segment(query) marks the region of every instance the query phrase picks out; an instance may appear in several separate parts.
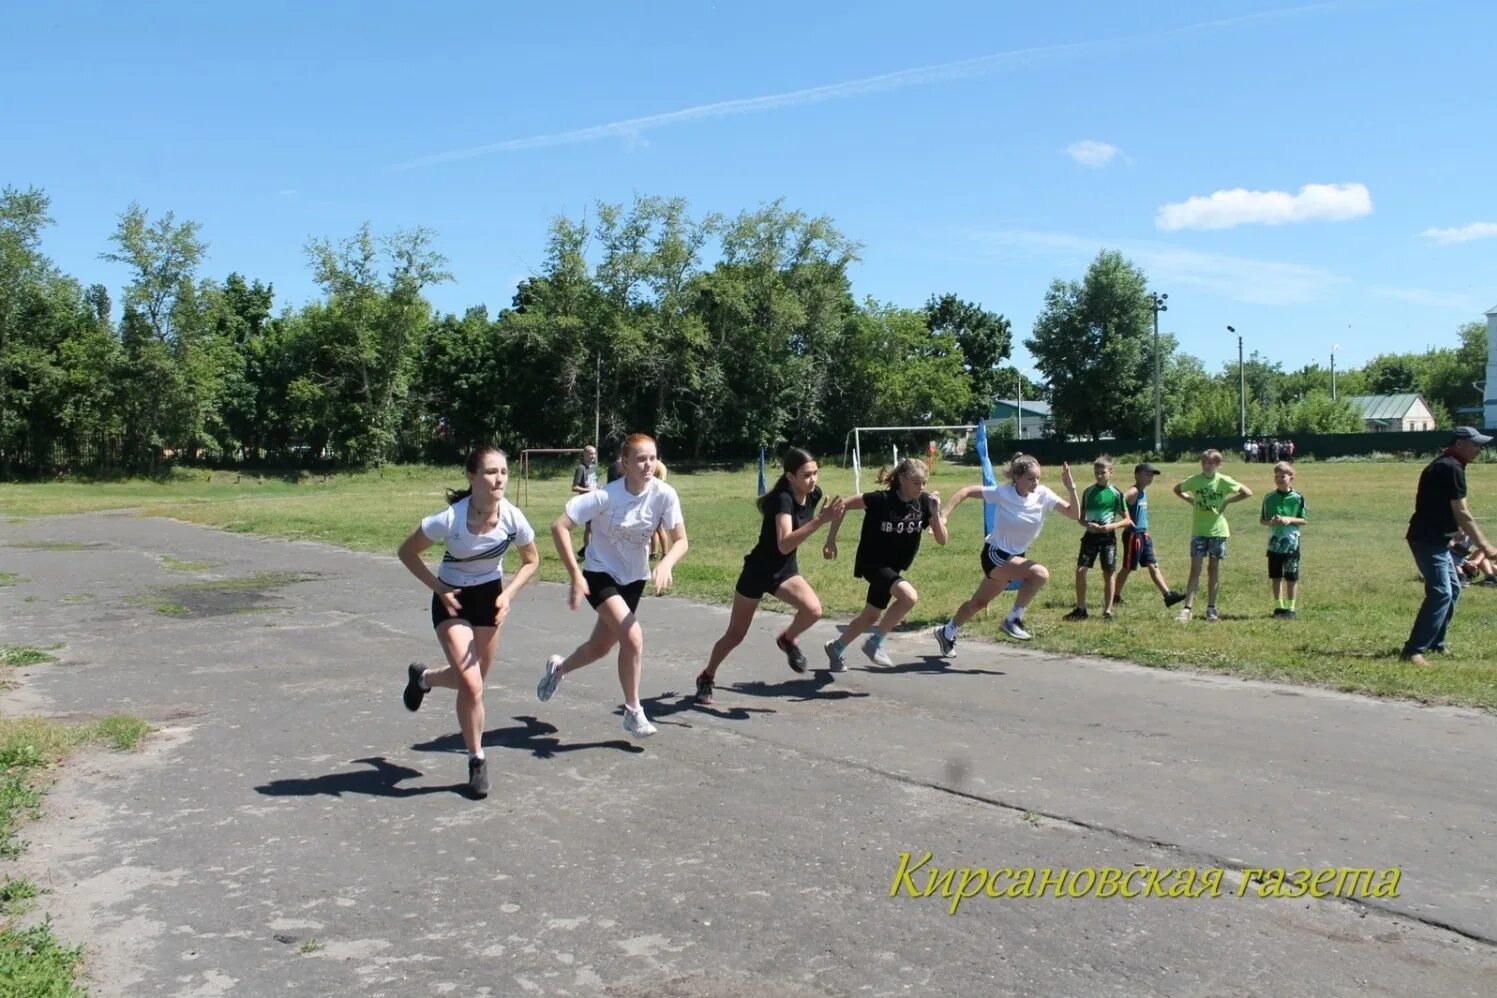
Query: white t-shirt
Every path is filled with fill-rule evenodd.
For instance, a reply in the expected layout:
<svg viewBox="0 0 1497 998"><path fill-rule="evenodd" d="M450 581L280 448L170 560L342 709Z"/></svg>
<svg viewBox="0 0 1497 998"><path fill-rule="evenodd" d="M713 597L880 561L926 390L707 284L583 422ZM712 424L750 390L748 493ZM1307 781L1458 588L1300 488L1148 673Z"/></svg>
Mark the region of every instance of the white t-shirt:
<svg viewBox="0 0 1497 998"><path fill-rule="evenodd" d="M1019 495L1014 484L1009 483L998 486L985 487L981 493L984 501L997 506L993 530L986 539L987 544L1011 555L1024 553L1039 536L1046 513L1061 503L1061 497L1042 483L1026 496Z"/></svg>
<svg viewBox="0 0 1497 998"><path fill-rule="evenodd" d="M534 543L535 533L523 513L506 499L500 501L497 524L493 530L482 534L472 534L467 527L469 499L465 497L445 509L422 520L421 531L433 543L445 543L445 552L438 573L439 580L448 585L463 587L480 585L503 577L502 559L511 545L524 546Z"/></svg>
<svg viewBox="0 0 1497 998"><path fill-rule="evenodd" d="M671 530L684 523L679 498L672 486L651 477L642 493L633 496L627 489L625 479L618 479L593 492L572 497L566 504L565 513L576 524L592 523L592 530L583 565L584 571L606 573L622 584L649 579L649 557L651 538L658 526Z"/></svg>

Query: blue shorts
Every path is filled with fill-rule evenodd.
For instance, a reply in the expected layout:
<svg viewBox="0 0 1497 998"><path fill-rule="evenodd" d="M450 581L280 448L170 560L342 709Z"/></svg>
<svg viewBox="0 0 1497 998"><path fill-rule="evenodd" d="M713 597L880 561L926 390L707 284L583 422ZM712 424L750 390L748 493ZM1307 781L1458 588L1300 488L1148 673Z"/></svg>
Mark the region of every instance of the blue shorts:
<svg viewBox="0 0 1497 998"><path fill-rule="evenodd" d="M1227 537L1216 537L1194 536L1191 540L1191 558L1200 558L1208 556L1217 560L1225 560L1227 556Z"/></svg>
<svg viewBox="0 0 1497 998"><path fill-rule="evenodd" d="M1124 530L1122 541L1125 567L1130 571L1158 564L1151 537L1147 531L1138 531L1130 528Z"/></svg>

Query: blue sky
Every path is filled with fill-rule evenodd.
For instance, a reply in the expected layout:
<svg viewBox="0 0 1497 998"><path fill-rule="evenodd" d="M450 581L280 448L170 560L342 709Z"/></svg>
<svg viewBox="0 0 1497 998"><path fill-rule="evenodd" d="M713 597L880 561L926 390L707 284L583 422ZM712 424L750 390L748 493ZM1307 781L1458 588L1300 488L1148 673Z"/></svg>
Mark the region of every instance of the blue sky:
<svg viewBox="0 0 1497 998"><path fill-rule="evenodd" d="M947 290L1009 316L1022 342L1054 277L1079 278L1100 248L1122 249L1171 299L1161 324L1213 369L1236 355L1235 325L1248 346L1291 369L1315 361L1353 368L1377 353L1454 344L1456 327L1497 304L1497 6L1477 2L1151 3L805 2L510 5L488 2L22 3L9 8L0 184L46 188L57 220L44 248L66 272L119 289L124 271L97 258L128 203L200 221L212 277L235 271L274 283L279 307L316 296L302 247L309 237L345 237L367 219L377 232L429 225L457 280L431 292L439 309L508 305L515 281L541 267L548 220L639 193L686 197L695 214L737 211L782 197L788 207L829 216L864 248L852 274L855 294L913 307Z"/></svg>

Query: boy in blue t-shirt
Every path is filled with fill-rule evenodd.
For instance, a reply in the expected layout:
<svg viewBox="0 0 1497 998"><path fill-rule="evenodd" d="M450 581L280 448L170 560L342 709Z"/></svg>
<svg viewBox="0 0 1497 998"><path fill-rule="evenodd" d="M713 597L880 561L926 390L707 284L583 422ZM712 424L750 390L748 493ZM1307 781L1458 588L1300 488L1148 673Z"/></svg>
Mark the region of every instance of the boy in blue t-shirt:
<svg viewBox="0 0 1497 998"><path fill-rule="evenodd" d="M1166 608L1171 607L1185 599L1185 594L1170 589L1166 583L1155 552L1149 529L1147 490L1159 472L1151 463L1143 462L1134 467L1135 482L1124 494L1126 506L1132 526L1125 529L1122 536L1122 567L1116 580L1114 605L1122 604L1123 587L1134 569L1146 568L1151 579L1163 598Z"/></svg>

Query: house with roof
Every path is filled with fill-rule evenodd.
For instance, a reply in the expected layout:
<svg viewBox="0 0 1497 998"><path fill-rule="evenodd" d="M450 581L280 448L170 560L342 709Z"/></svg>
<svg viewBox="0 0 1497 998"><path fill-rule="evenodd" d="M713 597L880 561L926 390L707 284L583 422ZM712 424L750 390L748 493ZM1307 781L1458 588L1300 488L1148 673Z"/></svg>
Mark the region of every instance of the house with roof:
<svg viewBox="0 0 1497 998"><path fill-rule="evenodd" d="M1403 394L1349 396L1350 401L1363 417L1365 432L1411 432L1437 429L1434 416L1420 395L1411 393Z"/></svg>
<svg viewBox="0 0 1497 998"><path fill-rule="evenodd" d="M1036 439L1049 436L1051 427L1051 408L1048 403L1026 399L995 399L989 418L990 422L998 422L1015 419L1021 412L1020 437L1024 439Z"/></svg>

